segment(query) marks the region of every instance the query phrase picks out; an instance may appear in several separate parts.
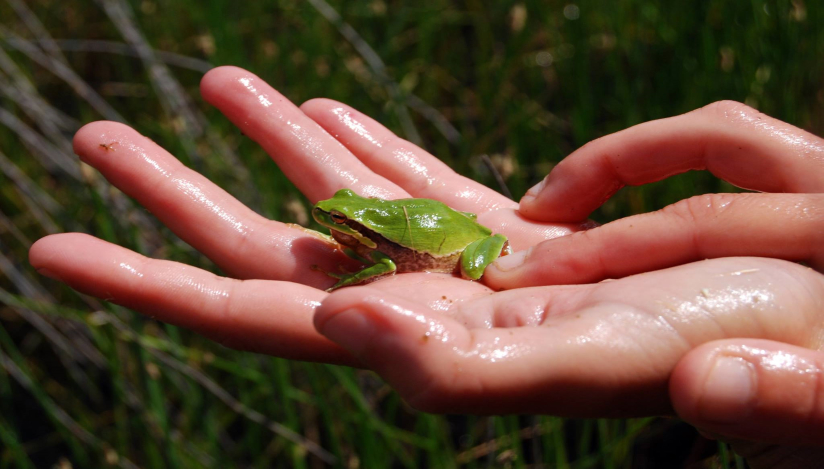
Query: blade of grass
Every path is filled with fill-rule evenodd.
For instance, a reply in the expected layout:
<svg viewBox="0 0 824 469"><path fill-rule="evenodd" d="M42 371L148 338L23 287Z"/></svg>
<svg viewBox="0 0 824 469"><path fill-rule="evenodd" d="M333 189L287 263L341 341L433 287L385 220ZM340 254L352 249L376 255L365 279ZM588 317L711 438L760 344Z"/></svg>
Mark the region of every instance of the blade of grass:
<svg viewBox="0 0 824 469"><path fill-rule="evenodd" d="M68 357L77 362L88 361L99 367L103 367L105 362L104 358L88 340L87 336L79 335L72 338L70 346L66 337L61 335L52 324L39 315L30 311L26 308L20 308L20 311L25 311L25 318L38 328L45 336L49 338L61 352L57 355ZM52 302L55 300L37 284L31 281L22 271L17 268L13 262L4 255L0 255L0 271L26 296L33 299ZM79 331L67 325L75 323L69 320L59 320L55 323L74 332Z"/></svg>
<svg viewBox="0 0 824 469"><path fill-rule="evenodd" d="M336 378L356 404L361 411L365 413L373 427L390 441L398 440L424 448L429 447L431 443L428 439L390 426L377 416L362 393L358 385L351 375L347 374L342 367L332 366L325 366Z"/></svg>
<svg viewBox="0 0 824 469"><path fill-rule="evenodd" d="M242 415L248 419L261 425L278 435L303 448L328 464L333 464L335 460L334 456L314 442L308 440L277 422L270 420L262 414L248 407L236 399L229 393L206 375L199 371L171 358L156 350L148 349L157 359L166 365L192 378L214 395L235 412Z"/></svg>
<svg viewBox="0 0 824 469"><path fill-rule="evenodd" d="M718 456L721 462L722 469L730 469L730 465L729 461L730 457L730 452L727 443L723 442L719 440L717 443L718 452Z"/></svg>
<svg viewBox="0 0 824 469"><path fill-rule="evenodd" d="M77 350L54 326L43 317L36 313L26 308L14 308L17 313L39 331L52 343L56 350L55 351L59 357L65 357L67 360L66 364L73 362L85 361L81 350ZM31 285L25 277L6 256L0 254L0 271L16 285L31 294L33 289Z"/></svg>
<svg viewBox="0 0 824 469"><path fill-rule="evenodd" d="M89 466L88 453L78 441L99 449L105 445L89 431L79 424L50 398L31 378L21 356L3 327L0 327L0 342L6 350L13 358L0 349L0 364L21 386L29 391L34 396L50 418L63 429L69 432L66 436L67 442L72 449L77 461L82 465ZM120 456L117 464L121 467L131 469L138 468L129 460Z"/></svg>
<svg viewBox="0 0 824 469"><path fill-rule="evenodd" d="M32 218L41 229L40 233L53 234L60 231L57 225L49 215L38 204L35 200L26 193L26 188L15 183L14 187L8 191L17 193L19 197L13 199L19 199L22 203L21 212L26 215L17 218L24 218L29 220L26 224L30 226L34 224L30 221ZM0 153L0 159L2 159L2 153ZM1 162L0 166L3 166Z"/></svg>
<svg viewBox="0 0 824 469"><path fill-rule="evenodd" d="M232 410L248 419L261 425L276 434L301 447L306 451L313 454L325 462L332 464L336 461L334 456L314 442L307 439L277 422L271 420L255 410L251 409L236 398L201 371L194 368L172 357L158 349L150 347L145 347L144 337L128 326L115 316L105 311L96 311L96 315L115 327L124 337L132 340L144 347L146 351L159 361L170 368L179 372L193 380L226 404Z"/></svg>
<svg viewBox="0 0 824 469"><path fill-rule="evenodd" d="M157 366L153 361L148 348L141 348L139 357L142 365L143 382L148 396L147 411L144 415L151 420L150 427L156 435L156 444L165 456L165 467L176 468L181 467L181 462L176 450L177 446L169 444L171 437L165 395L161 381L162 377L161 373L157 371Z"/></svg>
<svg viewBox="0 0 824 469"><path fill-rule="evenodd" d="M80 52L91 52L113 54L125 56L140 57L138 50L133 46L122 42L107 40L81 39L58 39L53 42L61 51ZM215 67L210 62L200 59L172 52L158 50L154 50L154 54L158 60L164 63L176 67L205 73ZM14 46L13 42L9 45Z"/></svg>
<svg viewBox="0 0 824 469"><path fill-rule="evenodd" d="M408 106L413 108L432 123L450 143L457 144L460 140L460 134L442 114L418 97L402 93L398 83L391 79L381 58L375 51L352 26L345 22L338 12L324 0L309 0L310 4L333 25L337 28L339 32L356 50L369 66L375 79L385 87L394 104L393 108L408 140L418 145L422 145L422 139L406 108Z"/></svg>
<svg viewBox="0 0 824 469"><path fill-rule="evenodd" d="M42 209L46 212L53 215L63 210L60 204L38 185L0 150L0 169L20 190L23 194L29 198L38 209ZM54 222L49 220L51 226L54 226Z"/></svg>
<svg viewBox="0 0 824 469"><path fill-rule="evenodd" d="M25 450L22 446L12 424L0 413L0 437L1 447L6 449L0 451L0 463L2 463L2 467L12 467L5 465L4 461L9 460L13 461L14 467L23 469L34 468L34 464L28 456Z"/></svg>
<svg viewBox="0 0 824 469"><path fill-rule="evenodd" d="M72 131L79 128L79 121L53 106L45 99L41 97L34 85L6 52L0 47L0 68L8 77L3 77L3 93L10 99L18 103L23 110L37 114L41 119L63 131ZM12 47L16 41L12 40L8 45Z"/></svg>
<svg viewBox="0 0 824 469"><path fill-rule="evenodd" d="M229 163L226 168L236 181L244 183L249 180L250 175L233 151L225 143L210 132L205 131L209 124L205 117L192 105L191 100L166 65L157 58L155 52L135 23L130 6L124 0L97 0L128 44L134 48L149 73L149 77L160 101L169 116L180 118L182 124L178 133L184 148L191 160L197 164L203 158L197 148L196 140L205 136L210 146Z"/></svg>
<svg viewBox="0 0 824 469"><path fill-rule="evenodd" d="M80 172L78 163L70 155L63 152L45 139L41 137L39 133L35 131L24 123L13 114L4 108L0 108L0 124L2 124L19 136L31 152L46 169L50 171L56 171L58 167L64 173L76 179L80 180Z"/></svg>
<svg viewBox="0 0 824 469"><path fill-rule="evenodd" d="M48 31L39 20L35 14L31 11L25 3L20 0L5 0L15 11L18 16L26 26L38 39L42 44L43 49L50 55L56 59L66 63L66 60L48 32Z"/></svg>
<svg viewBox="0 0 824 469"><path fill-rule="evenodd" d="M127 121L95 91L73 70L59 60L47 55L30 42L23 39L4 26L0 25L0 37L4 42L15 41L14 47L44 68L65 81L77 95L85 100L106 119L121 122Z"/></svg>
<svg viewBox="0 0 824 469"><path fill-rule="evenodd" d="M178 134L188 155L193 161L198 162L202 157L196 148L195 142L196 136L203 133L203 124L201 120L197 119L189 98L180 85L173 77L169 69L156 58L154 52L135 23L130 7L126 2L118 0L98 0L98 2L118 30L129 44L134 47L139 57L147 68L152 85L156 88L156 93L167 115L181 118L182 125Z"/></svg>
<svg viewBox="0 0 824 469"><path fill-rule="evenodd" d="M613 460L610 449L613 445L612 437L612 433L610 430L610 422L605 419L598 419L597 424L599 439L600 443L601 459L604 469L612 469L614 466Z"/></svg>
<svg viewBox="0 0 824 469"><path fill-rule="evenodd" d="M12 221L1 212L0 213L0 232L8 232L12 234L12 235L18 243L25 246L29 246L32 244L31 241L22 230L15 225Z"/></svg>

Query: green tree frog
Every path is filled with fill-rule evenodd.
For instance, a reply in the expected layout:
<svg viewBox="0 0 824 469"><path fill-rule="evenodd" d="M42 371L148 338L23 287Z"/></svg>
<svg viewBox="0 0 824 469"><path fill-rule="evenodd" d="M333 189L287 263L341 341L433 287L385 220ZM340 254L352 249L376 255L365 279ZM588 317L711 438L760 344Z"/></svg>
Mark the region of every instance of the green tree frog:
<svg viewBox="0 0 824 469"><path fill-rule="evenodd" d="M478 280L488 265L500 256L510 253L507 238L500 234L493 235L490 229L476 222L476 214L457 211L438 201L421 198L390 200L360 197L349 189L341 189L332 198L318 202L311 213L317 222L330 229L333 238L347 249L343 252L369 265L360 271L346 274L326 273L339 280L329 291L342 287L366 283L397 272L459 272L464 278Z"/></svg>

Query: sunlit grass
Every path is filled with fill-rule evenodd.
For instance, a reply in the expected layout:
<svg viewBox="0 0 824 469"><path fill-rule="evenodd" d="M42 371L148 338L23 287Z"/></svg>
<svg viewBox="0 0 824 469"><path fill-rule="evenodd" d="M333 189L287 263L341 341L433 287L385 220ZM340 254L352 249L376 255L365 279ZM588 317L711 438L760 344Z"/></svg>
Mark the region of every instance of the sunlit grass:
<svg viewBox="0 0 824 469"><path fill-rule="evenodd" d="M297 103L320 95L348 103L432 152L458 171L497 189L493 166L516 199L556 163L585 142L640 122L685 112L723 98L744 101L774 116L824 134L824 9L815 2L605 2L600 6L530 1L511 4L432 2L240 2L236 1L180 2L105 0L82 2L6 0L0 6L0 288L0 467L100 466L191 467L318 467L328 463L342 467L447 467L534 466L588 468L660 467L705 459L707 467L744 467L738 458L674 420L571 420L542 416L471 417L426 415L412 410L372 373L340 367L295 362L228 350L198 336L85 296L35 274L25 259L31 242L52 232L83 231L153 257L167 258L214 270L214 266L71 154L71 135L83 123L100 119L125 120L263 215L292 223L306 218L304 199L258 147L201 100L196 87L203 72L213 65L232 64L251 69ZM694 194L733 189L705 174L693 172L666 182L622 191L593 216L600 221L652 210Z"/></svg>

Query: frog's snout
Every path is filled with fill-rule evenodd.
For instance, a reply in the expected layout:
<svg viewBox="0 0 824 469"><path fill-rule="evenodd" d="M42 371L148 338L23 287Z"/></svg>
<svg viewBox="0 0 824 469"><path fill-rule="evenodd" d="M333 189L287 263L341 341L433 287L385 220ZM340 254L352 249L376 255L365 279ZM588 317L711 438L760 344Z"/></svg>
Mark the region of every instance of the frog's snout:
<svg viewBox="0 0 824 469"><path fill-rule="evenodd" d="M320 223L322 222L322 218L321 216L322 212L319 208L315 207L314 207L311 212L313 217L316 222Z"/></svg>

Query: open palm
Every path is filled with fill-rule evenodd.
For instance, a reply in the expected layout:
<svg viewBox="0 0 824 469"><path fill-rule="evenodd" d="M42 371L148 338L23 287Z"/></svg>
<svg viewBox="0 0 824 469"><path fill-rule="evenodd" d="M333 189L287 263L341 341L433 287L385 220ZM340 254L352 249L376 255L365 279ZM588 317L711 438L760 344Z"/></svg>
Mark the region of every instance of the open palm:
<svg viewBox="0 0 824 469"><path fill-rule="evenodd" d="M814 353L824 347L824 279L819 272L788 261L805 261L821 271L824 144L820 139L733 103L722 104L671 119L645 124L583 147L552 172L548 186L537 189L518 204L450 170L445 164L354 110L330 100L312 100L298 108L250 72L228 67L212 70L202 81L202 95L263 147L301 191L314 203L345 187L365 196L388 198L425 197L443 201L455 209L477 213L479 223L507 236L515 253L488 268L483 283L430 273L396 275L368 285L324 292L334 281L313 267L329 270L358 268L336 248L300 228L262 218L134 130L115 123L88 124L75 137L75 152L230 275L228 279L179 263L150 259L83 234L62 234L41 239L31 249L30 260L39 271L83 291L201 333L227 345L290 358L365 365L381 374L411 403L426 410L475 413L534 412L596 417L678 413L694 422L707 414L734 421L749 403L732 400L722 392L702 402L700 384L711 375L713 360L727 357L725 375L743 377L742 362L758 372L758 386L776 386L793 395L793 409L786 409L786 399L776 392L751 413L770 425L710 428L737 437L775 442L814 443L824 439L824 407L812 381L823 375L824 359ZM778 194L717 195L689 199L657 213L629 218L583 232L580 220L623 185L645 184L691 169L707 169L736 185ZM769 362L773 353L796 357L785 368L754 364L758 356Z"/></svg>
<svg viewBox="0 0 824 469"><path fill-rule="evenodd" d="M31 247L30 261L41 273L62 280L78 290L130 307L161 320L192 329L229 346L291 358L355 364L349 354L316 332L311 319L333 280L320 271L354 270L358 266L334 247L298 227L263 218L127 125L100 121L83 127L74 138L75 152L120 189L137 200L179 236L214 261L231 279L173 262L151 259L83 234L64 234L46 237ZM455 172L431 155L397 137L377 123L340 103L319 98L298 108L252 73L232 67L222 67L207 73L202 82L202 95L266 150L285 173L312 202L330 197L337 189L350 188L362 195L386 198L425 197L441 200L456 209L477 213L479 222L509 237L513 249L523 249L550 238L572 233L579 224L552 224L527 220L517 214L517 203ZM446 310L452 302L491 292L484 285L441 274L410 274L373 285L391 292L402 292L421 304Z"/></svg>

